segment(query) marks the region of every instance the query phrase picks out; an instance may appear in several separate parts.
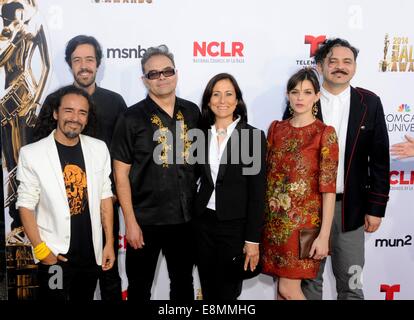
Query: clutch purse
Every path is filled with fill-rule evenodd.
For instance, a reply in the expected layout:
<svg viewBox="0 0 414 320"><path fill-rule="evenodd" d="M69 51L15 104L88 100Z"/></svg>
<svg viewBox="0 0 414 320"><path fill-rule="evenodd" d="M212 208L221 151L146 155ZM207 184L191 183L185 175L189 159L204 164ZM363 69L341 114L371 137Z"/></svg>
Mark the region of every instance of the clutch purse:
<svg viewBox="0 0 414 320"><path fill-rule="evenodd" d="M244 266L245 256L244 254L241 254L234 257L233 257L231 265L230 272L232 277L236 277L239 279L249 279L254 277L260 274L262 269L260 263L259 263L253 271L250 270L250 266L248 266L247 270L244 270Z"/></svg>
<svg viewBox="0 0 414 320"><path fill-rule="evenodd" d="M311 247L315 239L318 237L320 230L319 228L310 228L308 229L303 229L299 230L299 259L304 259L308 258L309 260L309 255Z"/></svg>

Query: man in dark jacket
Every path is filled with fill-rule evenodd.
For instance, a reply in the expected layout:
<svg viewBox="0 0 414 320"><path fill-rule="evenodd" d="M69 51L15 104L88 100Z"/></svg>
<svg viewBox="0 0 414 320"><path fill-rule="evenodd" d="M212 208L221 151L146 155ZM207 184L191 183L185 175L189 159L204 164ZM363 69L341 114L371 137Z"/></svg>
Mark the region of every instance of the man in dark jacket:
<svg viewBox="0 0 414 320"><path fill-rule="evenodd" d="M329 39L320 47L315 56L318 69L323 76L323 83L321 89L321 107L323 121L327 124L335 127L338 136L339 150L339 160L337 182L335 214L331 234L331 251L332 267L336 282L338 299L364 299L361 279L364 262L364 232L374 233L379 227L384 216L389 194L389 143L383 108L379 97L370 91L360 88L354 88L349 84L356 71L356 59L359 51L343 39ZM318 277L313 280L302 281L302 286L305 296L309 299L322 299L322 277L325 262L322 262Z"/></svg>

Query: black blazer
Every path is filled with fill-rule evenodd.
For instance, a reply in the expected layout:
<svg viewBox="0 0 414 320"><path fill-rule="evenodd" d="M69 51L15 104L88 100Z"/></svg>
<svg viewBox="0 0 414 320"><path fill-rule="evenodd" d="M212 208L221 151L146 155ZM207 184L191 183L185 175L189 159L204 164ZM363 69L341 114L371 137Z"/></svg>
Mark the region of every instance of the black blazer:
<svg viewBox="0 0 414 320"><path fill-rule="evenodd" d="M222 157L216 183L216 212L218 219L222 221L240 219L246 219L245 241L260 242L263 222L264 211L266 176L265 158L266 152L266 141L264 132L244 123L239 122L228 141ZM199 215L203 214L214 189L214 186L208 161L208 156L209 152L207 151L204 163L200 169L200 187L196 197L195 206L195 214ZM231 151L239 155L239 160L243 159L241 155L243 149L248 148L250 157L254 153L260 163L260 169L258 173L253 175L243 175L243 169L251 168L251 164L244 164L240 162L231 164ZM260 151L258 146L253 146L253 134L254 130L260 131ZM247 129L249 141L241 141L240 137L242 137L241 129ZM206 142L206 151L209 150L209 144L211 133L204 132L210 137Z"/></svg>
<svg viewBox="0 0 414 320"><path fill-rule="evenodd" d="M355 230L364 224L365 214L381 217L384 217L390 188L389 179L390 163L388 134L382 105L379 97L370 91L360 88L351 87L350 110L347 132L345 153L344 190L342 206L342 227L343 231Z"/></svg>

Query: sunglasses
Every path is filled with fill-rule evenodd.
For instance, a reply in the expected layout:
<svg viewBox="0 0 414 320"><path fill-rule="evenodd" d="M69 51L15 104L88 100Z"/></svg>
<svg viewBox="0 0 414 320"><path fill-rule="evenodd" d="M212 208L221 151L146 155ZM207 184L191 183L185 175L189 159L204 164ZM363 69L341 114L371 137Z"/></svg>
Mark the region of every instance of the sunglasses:
<svg viewBox="0 0 414 320"><path fill-rule="evenodd" d="M152 80L159 79L161 75L161 74L165 77L170 77L174 75L175 75L176 71L174 68L170 68L160 71L152 70L148 72L145 76L147 79Z"/></svg>

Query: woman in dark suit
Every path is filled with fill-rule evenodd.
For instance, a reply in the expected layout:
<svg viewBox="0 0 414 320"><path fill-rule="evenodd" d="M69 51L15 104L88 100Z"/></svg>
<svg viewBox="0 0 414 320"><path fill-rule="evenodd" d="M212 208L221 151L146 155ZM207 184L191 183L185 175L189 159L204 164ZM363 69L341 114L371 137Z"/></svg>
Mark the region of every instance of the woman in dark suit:
<svg viewBox="0 0 414 320"><path fill-rule="evenodd" d="M207 300L236 300L241 293L242 279L234 263L234 258L244 255L240 269L254 271L259 261L259 242L261 235L264 209L266 140L263 132L247 124L247 112L240 88L232 74L220 73L213 77L206 86L202 100L202 122L207 139L205 161L201 166L201 178L197 196L194 222L197 251L197 262L203 296Z"/></svg>

